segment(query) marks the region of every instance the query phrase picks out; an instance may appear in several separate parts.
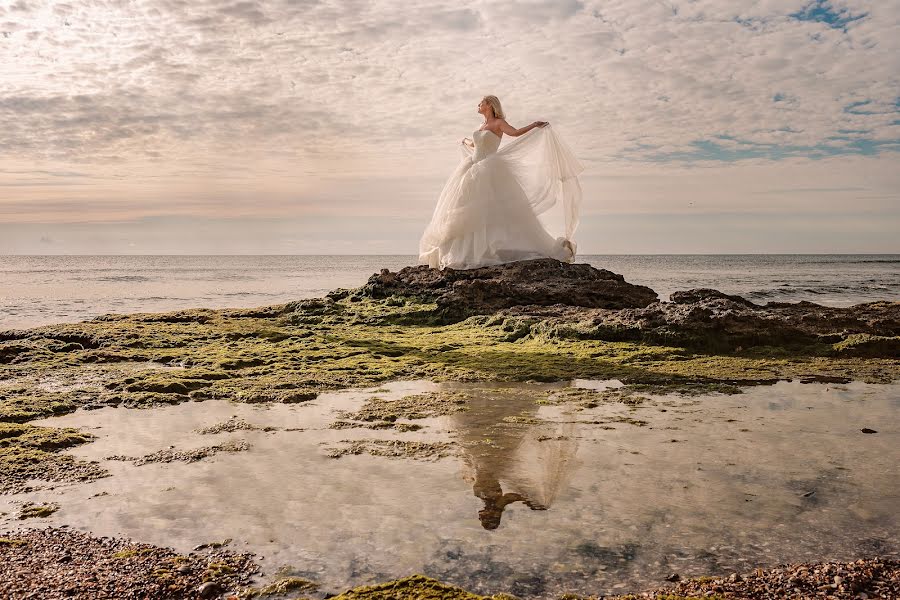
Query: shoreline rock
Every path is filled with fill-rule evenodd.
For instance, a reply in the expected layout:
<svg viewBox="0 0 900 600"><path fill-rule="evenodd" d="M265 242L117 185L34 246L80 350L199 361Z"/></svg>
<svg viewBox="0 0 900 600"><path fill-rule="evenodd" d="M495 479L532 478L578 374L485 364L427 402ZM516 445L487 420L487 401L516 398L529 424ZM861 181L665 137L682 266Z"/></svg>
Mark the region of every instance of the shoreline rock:
<svg viewBox="0 0 900 600"><path fill-rule="evenodd" d="M0 534L0 595L11 598L40 597L50 600L60 598L91 600L99 597L181 599L247 598L295 591L311 591L321 587L318 583L295 578L279 579L262 589L248 587L259 571L252 554L216 549L202 553L178 554L173 550L122 538L98 537L91 534L53 527ZM707 597L762 600L827 597L837 600L848 600L862 598L900 598L900 560L884 557L868 557L849 562L832 562L784 564L748 573L686 579L674 575L669 578L673 584L646 591L603 597L609 600L635 600L639 598L692 598ZM511 597L501 592L492 596L481 596L422 575L413 575L401 579L359 587L326 596L339 600L385 600L401 598L431 598L449 600L497 600ZM595 600L599 597L566 594L560 598L571 600Z"/></svg>
<svg viewBox="0 0 900 600"><path fill-rule="evenodd" d="M829 355L900 358L900 302L874 302L842 308L827 307L805 302L793 304L773 303L761 306L739 297L730 297L717 293L698 295L696 301L658 302L644 308L619 310L589 309L562 306L552 307L519 306L499 311L500 315L541 322L539 331L562 338L625 341L662 345L675 345L706 352L731 352L757 347L778 347L786 349L803 349Z"/></svg>
<svg viewBox="0 0 900 600"><path fill-rule="evenodd" d="M448 317L462 318L477 314L488 314L503 308L525 305L562 305L608 309L643 308L657 301L658 294L648 287L627 283L623 276L604 269L597 269L587 264L570 264L551 259L534 259L467 270L448 269L441 271L423 265L406 267L395 273L385 269L371 277L359 291L360 295L376 299L398 296L414 297L426 302L435 302L442 313Z"/></svg>
<svg viewBox="0 0 900 600"><path fill-rule="evenodd" d="M820 344L834 345L835 355L900 357L900 302L881 301L845 307L829 307L805 301L795 303L773 302L761 306L741 297L706 288L672 292L669 302L659 301L656 293L648 287L628 284L621 275L586 264L570 264L550 259L537 259L468 270L438 270L424 266L406 267L395 273L385 269L369 278L367 284L346 295L357 298L388 299L396 296L437 303L437 314L453 322L475 315L491 314L543 320L541 331L572 338L685 346L706 351L727 351L756 346L799 347Z"/></svg>
<svg viewBox="0 0 900 600"><path fill-rule="evenodd" d="M218 598L245 585L258 570L251 554L241 554L224 550L182 555L172 550L121 538L100 537L64 528L42 528L0 534L0 597L53 599L142 598L177 599Z"/></svg>

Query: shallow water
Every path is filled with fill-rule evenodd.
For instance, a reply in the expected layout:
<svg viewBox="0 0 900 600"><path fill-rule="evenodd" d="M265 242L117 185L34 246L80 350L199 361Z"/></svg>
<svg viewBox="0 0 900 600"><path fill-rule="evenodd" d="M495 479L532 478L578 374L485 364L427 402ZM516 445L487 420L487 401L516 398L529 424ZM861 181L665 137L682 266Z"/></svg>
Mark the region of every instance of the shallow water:
<svg viewBox="0 0 900 600"><path fill-rule="evenodd" d="M566 387L558 384L438 384L413 380L370 389L323 394L316 401L298 405L252 405L210 401L146 410L117 408L83 411L35 423L84 428L99 438L72 451L75 456L102 461L113 476L98 481L0 498L2 528L38 525L15 520L16 504L26 500L59 502L61 510L39 523L64 524L101 535L121 535L186 551L201 543L232 538L231 549L256 551L267 573L288 565L291 573L321 582L325 592L420 572L484 593L504 591L527 597L554 597L565 591L599 594L657 586L672 571L685 575L727 574L790 561L853 559L870 554L900 554L900 477L900 385L790 383L748 388L742 395L693 397L656 396L636 407L613 402L578 411L574 406L537 404ZM340 410L356 410L368 397L393 398L440 388L470 392L470 411L415 422L428 426L419 432L328 429ZM460 454L434 461L362 456L327 457L328 448L340 440L362 438L454 441ZM173 446L184 450L228 441L247 440L249 451L219 454L196 463L144 464L104 460L114 454L140 456ZM201 435L194 430L223 422L234 414L255 425L281 429ZM620 383L576 380L571 385L600 389Z"/></svg>

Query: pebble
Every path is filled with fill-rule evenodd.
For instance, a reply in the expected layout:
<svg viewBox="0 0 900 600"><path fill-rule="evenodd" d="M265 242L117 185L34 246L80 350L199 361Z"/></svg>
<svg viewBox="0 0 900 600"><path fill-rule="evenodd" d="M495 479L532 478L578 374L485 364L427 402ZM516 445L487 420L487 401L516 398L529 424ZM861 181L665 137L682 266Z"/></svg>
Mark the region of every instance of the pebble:
<svg viewBox="0 0 900 600"><path fill-rule="evenodd" d="M675 586L644 592L650 598L673 596L699 598L716 595L732 598L751 598L755 600L781 600L787 598L826 598L836 600L900 599L900 560L892 557L861 559L847 563L786 564L767 569L757 569L751 574L740 575L735 573L724 579L708 578L677 580Z"/></svg>
<svg viewBox="0 0 900 600"><path fill-rule="evenodd" d="M197 592L201 599L210 599L220 596L224 591L221 585L215 582L208 582L201 585L197 588Z"/></svg>
<svg viewBox="0 0 900 600"><path fill-rule="evenodd" d="M163 598L182 599L217 598L227 591L235 591L249 583L250 577L259 570L251 554L240 554L222 549L196 554L181 555L170 549L139 543L123 538L99 537L60 526L0 533L0 538L17 542L0 544L0 598L35 598L46 600L114 598L120 600Z"/></svg>

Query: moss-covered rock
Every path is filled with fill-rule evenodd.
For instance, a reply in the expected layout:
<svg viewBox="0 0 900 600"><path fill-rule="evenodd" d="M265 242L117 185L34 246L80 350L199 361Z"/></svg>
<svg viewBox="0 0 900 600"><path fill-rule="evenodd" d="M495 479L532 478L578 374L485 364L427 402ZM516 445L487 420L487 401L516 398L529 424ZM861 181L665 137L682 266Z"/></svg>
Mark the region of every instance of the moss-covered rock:
<svg viewBox="0 0 900 600"><path fill-rule="evenodd" d="M248 588L241 591L238 596L242 600L247 600L272 596L277 596L282 597L290 593L310 592L318 590L319 584L302 578L294 577L283 577L261 588Z"/></svg>
<svg viewBox="0 0 900 600"><path fill-rule="evenodd" d="M442 291L408 295L400 285L381 276L375 287L333 292L326 297L252 309L184 310L160 314L107 315L90 321L0 332L0 423L6 424L0 446L0 484L6 492L20 489L27 477L66 482L104 475L96 464L80 462L55 450L90 439L74 431L52 434L44 429L14 429L9 426L76 410L109 406L146 407L194 400L225 399L242 402L305 402L324 391L367 386L398 379L530 381L545 382L586 378L620 379L640 396L638 385L722 388L797 378L806 381L846 381L891 382L900 376L898 353L900 303L880 302L842 309L822 307L809 303L759 305L707 290L686 292L670 303L653 302L641 308L605 309L585 300L586 306L522 306L529 285L518 286L503 310L447 320ZM428 408L421 397L415 400L416 415L400 404L372 406L345 417L341 427L363 422L377 428L406 419L446 413ZM474 295L482 278L457 273L451 287L463 280ZM596 285L618 285L618 278L596 277ZM439 288L450 280L438 274L433 282ZM578 278L559 284L572 287Z"/></svg>
<svg viewBox="0 0 900 600"><path fill-rule="evenodd" d="M228 399L244 402L302 402L315 398L321 391L371 385L394 379L554 381L576 378L617 378L627 382L651 384L698 383L737 385L811 376L845 377L882 382L897 379L900 363L894 356L895 337L856 333L836 342L790 347L770 345L700 351L683 345L624 339L630 336L597 334L597 327L609 329L608 322L592 323L598 309L547 307L518 308L493 315L477 315L449 325L433 318L437 305L407 299L400 305L395 299L347 298L296 302L294 312L285 305L237 314L232 310L172 313L172 318L139 314L66 325L57 331L56 325L16 332L15 339L0 344L28 344L32 353L0 366L0 409L0 422L19 422L68 412L80 406L149 406L207 399ZM86 347L59 354L48 347L61 341L80 340L120 357L120 362L102 363L87 359L99 349ZM44 379L65 375L72 384L58 389L40 385Z"/></svg>
<svg viewBox="0 0 900 600"><path fill-rule="evenodd" d="M335 600L491 600L491 597L480 596L422 575L416 575L380 584L355 588L334 597Z"/></svg>
<svg viewBox="0 0 900 600"><path fill-rule="evenodd" d="M48 517L59 510L59 505L55 503L43 503L39 504L31 503L26 503L21 508L18 517L21 520L35 518L44 518Z"/></svg>
<svg viewBox="0 0 900 600"><path fill-rule="evenodd" d="M107 472L94 462L80 461L69 455L59 453L60 450L88 442L93 439L93 435L68 428L39 427L26 424L6 423L0 422L0 494L16 493L26 490L31 480L59 482L87 481L106 476Z"/></svg>

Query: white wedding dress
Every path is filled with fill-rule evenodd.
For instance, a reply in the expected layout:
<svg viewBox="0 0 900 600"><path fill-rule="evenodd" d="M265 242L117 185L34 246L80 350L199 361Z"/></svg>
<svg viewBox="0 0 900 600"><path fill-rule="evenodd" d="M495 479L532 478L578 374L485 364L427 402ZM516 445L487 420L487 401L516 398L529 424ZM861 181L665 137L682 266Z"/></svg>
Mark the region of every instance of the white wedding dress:
<svg viewBox="0 0 900 600"><path fill-rule="evenodd" d="M435 268L467 269L528 259L550 257L569 263L574 259L576 247L573 235L577 226L581 191L577 176L584 168L549 125L534 128L500 148L500 138L488 129L473 132L474 151L461 142L463 158L444 186L431 219L420 241L419 262Z"/></svg>

